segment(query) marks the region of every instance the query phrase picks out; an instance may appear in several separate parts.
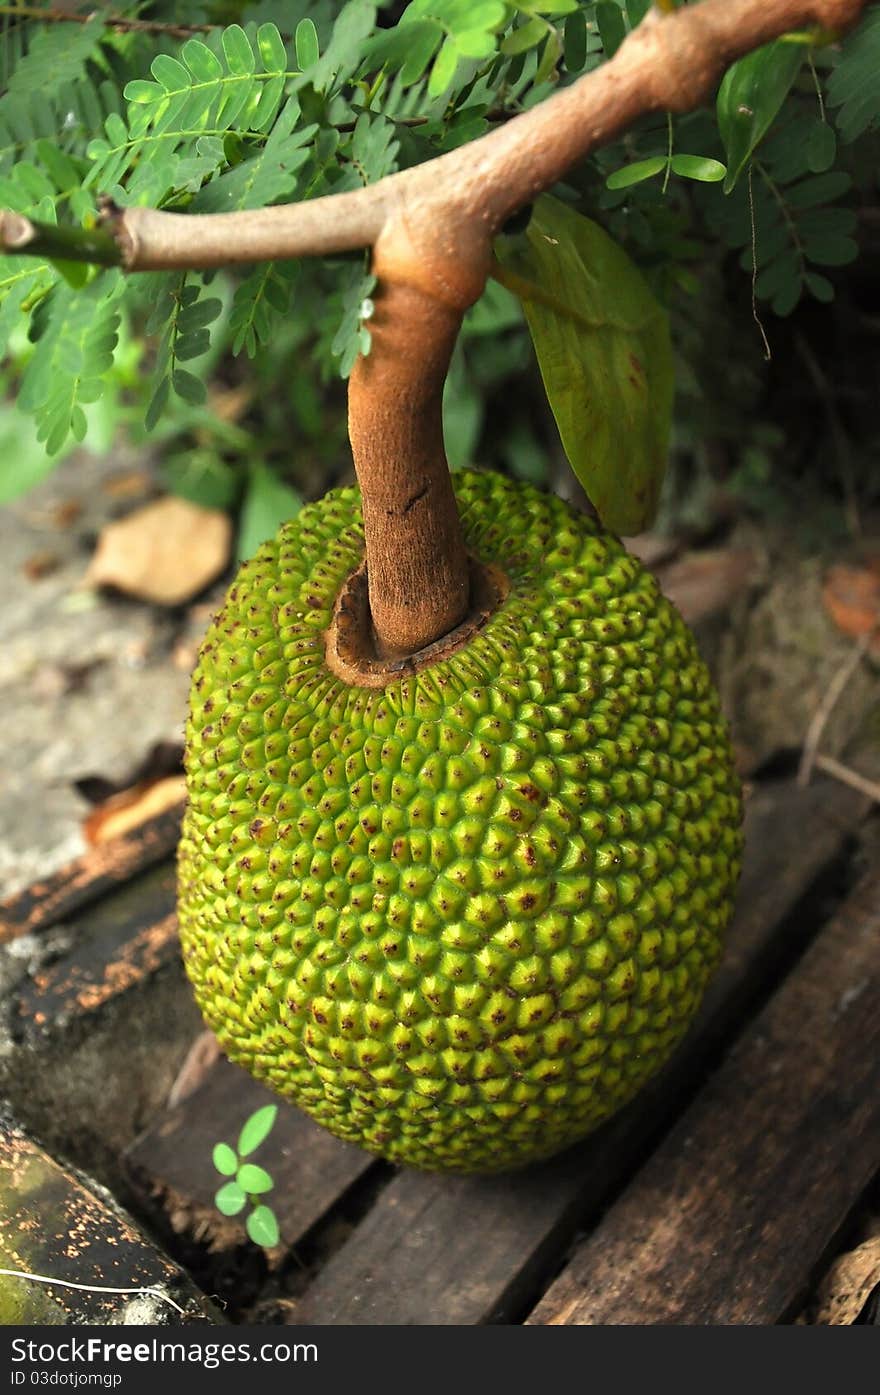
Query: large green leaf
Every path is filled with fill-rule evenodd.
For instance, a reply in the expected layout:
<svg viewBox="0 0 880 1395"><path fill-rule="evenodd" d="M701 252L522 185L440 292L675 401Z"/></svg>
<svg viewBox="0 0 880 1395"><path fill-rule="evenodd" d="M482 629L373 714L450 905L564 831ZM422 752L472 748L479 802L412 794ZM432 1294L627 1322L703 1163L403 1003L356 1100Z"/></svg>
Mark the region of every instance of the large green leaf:
<svg viewBox="0 0 880 1395"><path fill-rule="evenodd" d="M717 96L717 114L719 130L726 150L728 168L724 188L726 194L732 190L755 150L777 115L802 65L806 50L801 44L780 39L755 50L734 64L724 76Z"/></svg>
<svg viewBox="0 0 880 1395"><path fill-rule="evenodd" d="M525 236L500 240L497 253L504 268L499 277L522 298L548 397L568 459L606 527L626 535L641 531L654 516L666 463L673 396L673 367L668 318L633 263L599 226L548 195L538 199Z"/></svg>

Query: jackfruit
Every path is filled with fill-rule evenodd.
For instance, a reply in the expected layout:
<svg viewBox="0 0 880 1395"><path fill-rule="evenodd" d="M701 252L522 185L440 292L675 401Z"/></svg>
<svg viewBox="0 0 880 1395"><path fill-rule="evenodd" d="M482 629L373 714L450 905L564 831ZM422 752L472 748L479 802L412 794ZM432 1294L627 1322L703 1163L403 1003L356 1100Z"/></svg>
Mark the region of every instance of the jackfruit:
<svg viewBox="0 0 880 1395"><path fill-rule="evenodd" d="M326 663L325 638L339 591L363 557L363 531L357 490L343 488L308 506L242 568L206 637L194 676L186 755L189 800L179 855L179 920L184 959L200 1008L228 1055L335 1133L391 1160L430 1170L493 1171L529 1163L581 1138L626 1103L666 1060L690 1022L721 952L739 868L741 803L725 721L693 636L653 579L616 539L557 499L497 475L462 472L453 477L470 554L504 572L510 587L505 599L461 649L375 689L344 681Z"/></svg>

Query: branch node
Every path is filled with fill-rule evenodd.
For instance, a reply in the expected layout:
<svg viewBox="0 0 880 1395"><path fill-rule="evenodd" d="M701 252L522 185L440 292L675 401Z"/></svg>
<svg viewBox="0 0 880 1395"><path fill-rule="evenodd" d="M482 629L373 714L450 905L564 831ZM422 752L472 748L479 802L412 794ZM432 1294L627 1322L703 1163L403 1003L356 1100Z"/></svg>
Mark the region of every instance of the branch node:
<svg viewBox="0 0 880 1395"><path fill-rule="evenodd" d="M125 211L108 195L100 195L98 199L98 222L113 238L119 250L123 270L131 270L136 264L138 248L136 239L125 217Z"/></svg>
<svg viewBox="0 0 880 1395"><path fill-rule="evenodd" d="M6 251L20 251L27 247L35 238L35 230L30 220L23 215L7 210L0 210L0 243Z"/></svg>

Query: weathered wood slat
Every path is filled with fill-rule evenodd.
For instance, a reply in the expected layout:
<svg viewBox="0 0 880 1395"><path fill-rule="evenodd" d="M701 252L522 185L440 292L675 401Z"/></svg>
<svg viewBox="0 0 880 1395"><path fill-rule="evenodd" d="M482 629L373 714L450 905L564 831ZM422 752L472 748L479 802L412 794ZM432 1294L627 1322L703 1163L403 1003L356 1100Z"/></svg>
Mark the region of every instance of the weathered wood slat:
<svg viewBox="0 0 880 1395"><path fill-rule="evenodd" d="M850 896L690 1108L535 1309L531 1322L566 1324L633 1323L772 1324L789 1317L813 1268L880 1165L880 874L874 870Z"/></svg>
<svg viewBox="0 0 880 1395"><path fill-rule="evenodd" d="M170 864L148 872L106 898L83 916L82 925L74 923L71 948L58 959L35 973L20 989L18 1008L20 1030L28 1037L47 1028L96 1012L107 1002L141 983L163 965L179 957L175 903L176 895L174 866Z"/></svg>
<svg viewBox="0 0 880 1395"><path fill-rule="evenodd" d="M177 844L183 807L181 803L118 838L95 847L42 882L36 883L0 904L0 945L23 934L38 931L69 917L93 903L105 893L172 854Z"/></svg>
<svg viewBox="0 0 880 1395"><path fill-rule="evenodd" d="M747 854L739 904L723 965L710 989L695 1027L667 1069L620 1116L584 1144L537 1168L500 1178L455 1179L403 1172L388 1186L352 1236L316 1279L292 1313L295 1322L344 1324L473 1323L510 1320L523 1311L564 1252L580 1218L615 1192L703 1070L706 1059L733 1028L745 1004L759 995L777 958L791 949L802 929L785 919L837 857L868 805L849 791L823 781L804 791L788 784L758 791L747 814Z"/></svg>
<svg viewBox="0 0 880 1395"><path fill-rule="evenodd" d="M242 1219L226 1219L214 1208L214 1194L222 1181L212 1165L212 1149L219 1140L235 1146L241 1127L252 1112L268 1103L278 1104L278 1115L270 1136L256 1157L270 1172L276 1185L269 1199L279 1222L283 1247L294 1246L356 1180L375 1164L375 1160L358 1148L341 1142L238 1068L221 1059L211 1070L205 1082L183 1101L160 1116L126 1153L125 1163L134 1191L152 1205L158 1200L172 1228L216 1250L229 1250L245 1241Z"/></svg>
<svg viewBox="0 0 880 1395"><path fill-rule="evenodd" d="M173 864L168 860L107 891L99 900L46 935L34 936L29 946L0 946L0 969L6 985L0 1016L0 1095L12 1102L18 1118L52 1147L115 1185L119 1172L118 1155L144 1127L166 1097L200 1021L181 963L174 916L175 876Z"/></svg>
<svg viewBox="0 0 880 1395"><path fill-rule="evenodd" d="M155 1248L110 1198L82 1177L52 1158L7 1117L0 1120L0 1267L65 1281L56 1285L39 1286L30 1280L4 1275L0 1279L0 1322L92 1324L113 1321L174 1323L217 1320L219 1315L207 1305L183 1272ZM174 1301L174 1307L159 1295L86 1291L66 1284L135 1289L158 1289Z"/></svg>

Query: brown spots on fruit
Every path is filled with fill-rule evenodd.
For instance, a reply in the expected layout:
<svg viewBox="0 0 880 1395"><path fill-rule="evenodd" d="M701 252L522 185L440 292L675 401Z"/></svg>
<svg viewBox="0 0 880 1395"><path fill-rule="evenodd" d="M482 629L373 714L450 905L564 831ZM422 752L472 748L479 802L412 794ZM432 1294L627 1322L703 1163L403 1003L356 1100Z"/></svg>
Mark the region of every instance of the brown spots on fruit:
<svg viewBox="0 0 880 1395"><path fill-rule="evenodd" d="M523 856L526 863L530 868L534 868L537 862L537 858L534 847L530 844L526 844L523 850Z"/></svg>

